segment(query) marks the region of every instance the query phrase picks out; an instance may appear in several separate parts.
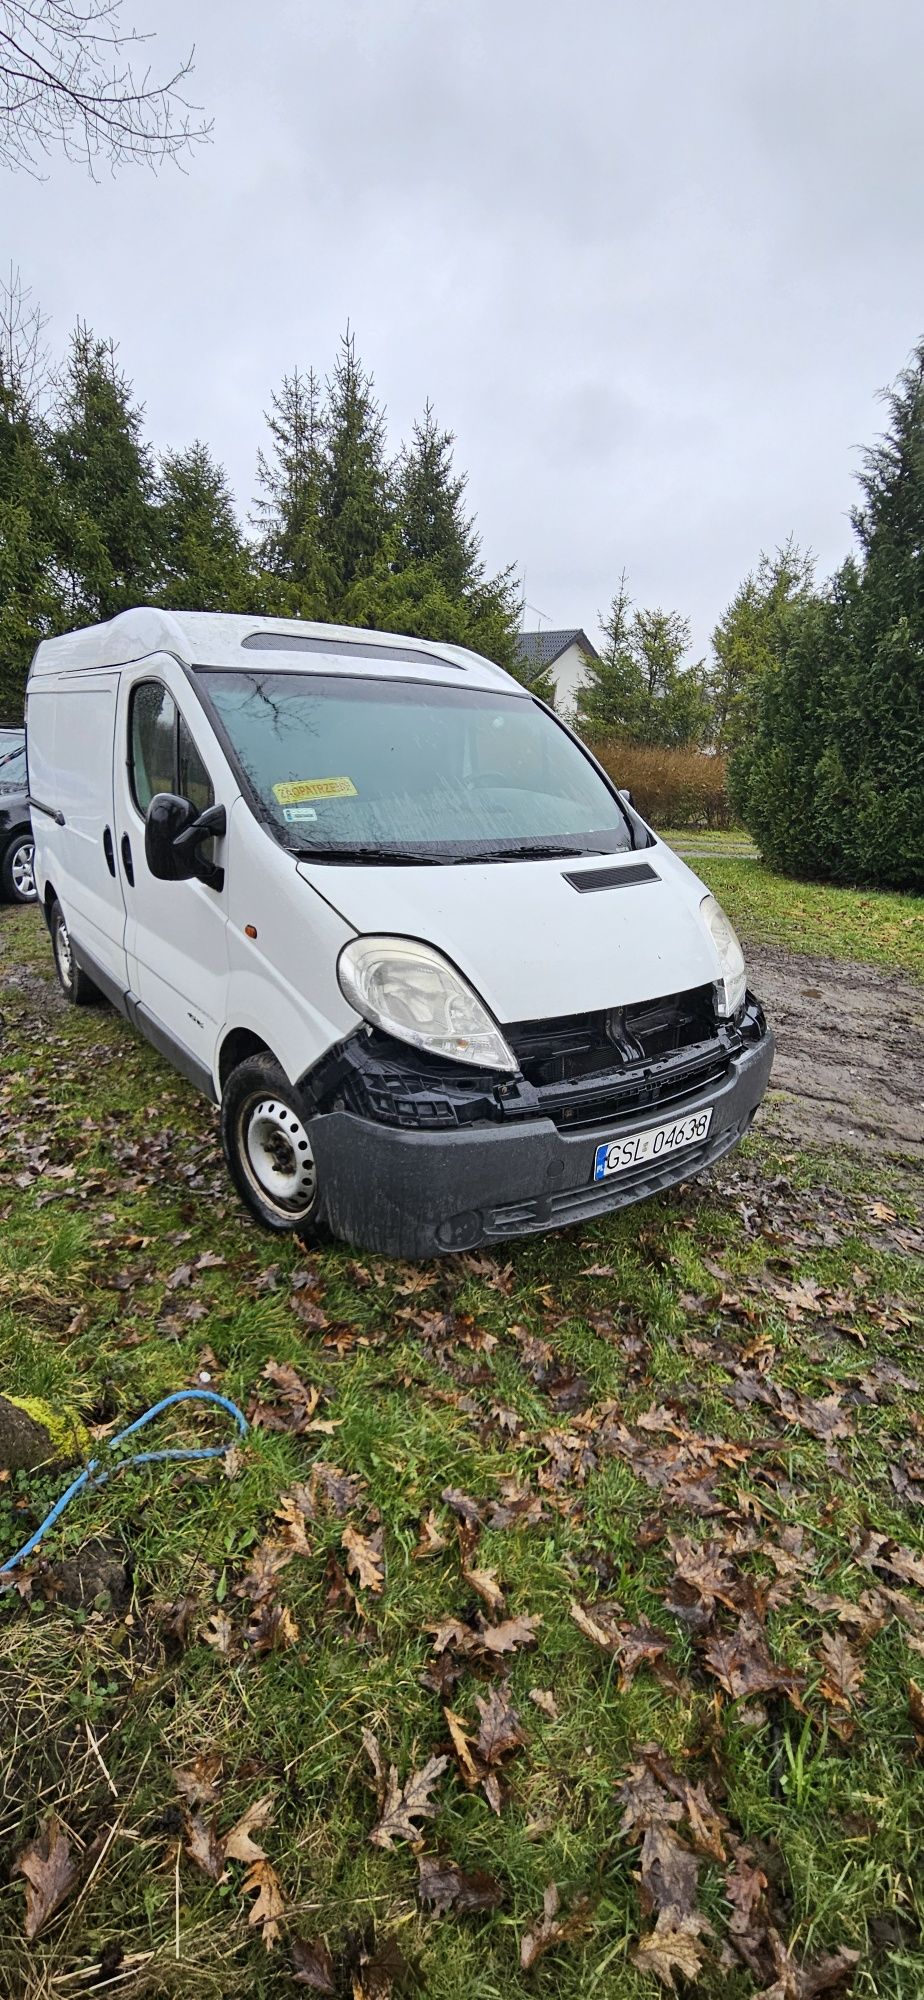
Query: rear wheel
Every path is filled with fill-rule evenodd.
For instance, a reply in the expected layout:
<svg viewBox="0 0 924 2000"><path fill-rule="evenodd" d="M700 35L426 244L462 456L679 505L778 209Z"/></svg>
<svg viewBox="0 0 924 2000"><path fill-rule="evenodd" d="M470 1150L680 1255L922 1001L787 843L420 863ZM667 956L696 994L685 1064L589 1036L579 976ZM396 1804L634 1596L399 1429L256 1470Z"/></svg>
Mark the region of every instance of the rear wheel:
<svg viewBox="0 0 924 2000"><path fill-rule="evenodd" d="M36 901L36 891L34 879L34 842L31 831L16 836L7 849L0 870L4 892L11 901L24 904Z"/></svg>
<svg viewBox="0 0 924 2000"><path fill-rule="evenodd" d="M225 1085L221 1107L221 1132L226 1161L234 1184L249 1210L263 1226L276 1232L297 1233L303 1240L317 1240L325 1234L317 1219L320 1203L319 1181L310 1138L310 1121L299 1095L269 1052L249 1057L234 1069Z"/></svg>
<svg viewBox="0 0 924 2000"><path fill-rule="evenodd" d="M56 899L52 904L49 917L49 923L55 967L59 983L66 998L73 1005L89 1005L101 998L99 991L76 961L63 911Z"/></svg>

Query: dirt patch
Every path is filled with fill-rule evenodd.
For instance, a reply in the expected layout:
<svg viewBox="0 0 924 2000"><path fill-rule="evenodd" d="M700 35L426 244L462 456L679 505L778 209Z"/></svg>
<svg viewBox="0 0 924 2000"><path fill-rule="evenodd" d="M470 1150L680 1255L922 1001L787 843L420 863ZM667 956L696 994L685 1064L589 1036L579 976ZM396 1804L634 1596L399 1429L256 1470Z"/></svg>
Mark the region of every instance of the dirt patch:
<svg viewBox="0 0 924 2000"><path fill-rule="evenodd" d="M773 947L747 947L749 979L764 1006L778 1043L769 1097L760 1122L803 1145L846 1144L865 1150L899 1154L924 1163L924 989L904 975L854 962L787 953Z"/></svg>

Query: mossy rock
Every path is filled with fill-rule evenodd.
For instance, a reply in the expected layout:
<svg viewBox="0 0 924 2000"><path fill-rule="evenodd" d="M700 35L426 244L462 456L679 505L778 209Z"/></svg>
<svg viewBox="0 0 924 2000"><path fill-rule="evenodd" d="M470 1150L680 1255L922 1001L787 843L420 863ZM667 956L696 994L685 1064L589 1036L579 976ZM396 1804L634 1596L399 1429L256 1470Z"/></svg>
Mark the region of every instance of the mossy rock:
<svg viewBox="0 0 924 2000"><path fill-rule="evenodd" d="M49 1464L70 1462L85 1457L91 1441L85 1426L76 1412L64 1410L35 1397L16 1397L0 1394L0 1466L10 1471L30 1471Z"/></svg>

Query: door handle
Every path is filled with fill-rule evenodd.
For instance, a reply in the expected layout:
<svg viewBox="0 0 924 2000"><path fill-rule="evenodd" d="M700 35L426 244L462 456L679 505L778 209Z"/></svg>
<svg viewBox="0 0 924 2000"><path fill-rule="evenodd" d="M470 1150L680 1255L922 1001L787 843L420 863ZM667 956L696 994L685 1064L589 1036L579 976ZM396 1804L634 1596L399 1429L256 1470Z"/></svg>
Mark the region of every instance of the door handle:
<svg viewBox="0 0 924 2000"><path fill-rule="evenodd" d="M126 878L130 886L134 886L134 874L131 847L127 833L122 835L121 846L121 853L123 866Z"/></svg>
<svg viewBox="0 0 924 2000"><path fill-rule="evenodd" d="M111 827L105 826L103 836L103 844L105 859L110 875L114 878L116 874L116 868Z"/></svg>

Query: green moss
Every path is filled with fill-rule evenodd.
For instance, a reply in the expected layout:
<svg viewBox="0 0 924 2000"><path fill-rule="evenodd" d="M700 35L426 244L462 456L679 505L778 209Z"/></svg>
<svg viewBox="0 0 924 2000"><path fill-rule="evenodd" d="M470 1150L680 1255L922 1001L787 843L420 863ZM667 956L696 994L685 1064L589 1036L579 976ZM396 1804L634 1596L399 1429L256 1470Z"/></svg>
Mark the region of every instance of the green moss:
<svg viewBox="0 0 924 2000"><path fill-rule="evenodd" d="M84 1456L89 1448L90 1440L86 1427L75 1412L54 1407L38 1397L5 1395L4 1400L23 1411L47 1433L56 1457L68 1460Z"/></svg>

